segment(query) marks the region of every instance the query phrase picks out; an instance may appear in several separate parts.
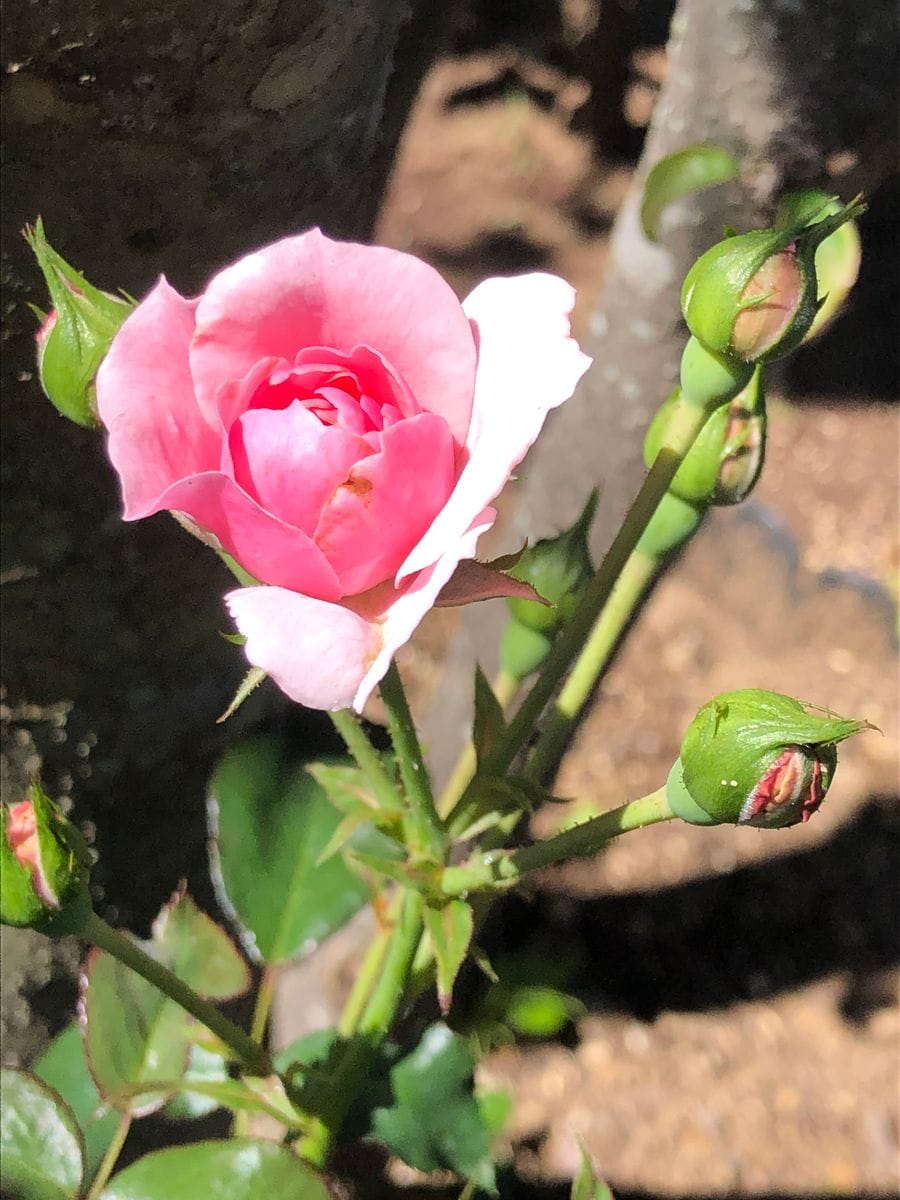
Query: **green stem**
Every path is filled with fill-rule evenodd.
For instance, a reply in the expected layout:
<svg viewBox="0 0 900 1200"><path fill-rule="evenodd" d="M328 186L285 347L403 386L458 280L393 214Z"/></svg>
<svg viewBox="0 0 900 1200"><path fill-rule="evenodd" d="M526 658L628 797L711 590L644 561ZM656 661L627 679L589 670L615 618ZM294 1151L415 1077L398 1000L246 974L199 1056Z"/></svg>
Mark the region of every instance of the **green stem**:
<svg viewBox="0 0 900 1200"><path fill-rule="evenodd" d="M387 811L396 811L398 800L396 788L379 755L366 734L358 717L349 708L330 713L332 721L357 764L365 776L380 807Z"/></svg>
<svg viewBox="0 0 900 1200"><path fill-rule="evenodd" d="M274 996L277 977L277 969L269 966L263 972L257 994L251 1023L250 1036L254 1042L264 1045L270 1009Z"/></svg>
<svg viewBox="0 0 900 1200"><path fill-rule="evenodd" d="M115 1167L125 1143L133 1118L131 1112L126 1112L122 1116L111 1141L108 1146L87 1194L84 1200L98 1200Z"/></svg>
<svg viewBox="0 0 900 1200"><path fill-rule="evenodd" d="M380 692L388 714L388 725L397 759L409 807L407 836L410 850L424 857L443 861L446 839L445 831L435 808L429 776L420 747L416 730L396 663L392 662L380 685Z"/></svg>
<svg viewBox="0 0 900 1200"><path fill-rule="evenodd" d="M423 928L421 895L408 890L403 896L396 924L393 928L380 976L351 1040L346 1042L343 1056L332 1075L329 1092L330 1108L307 1132L298 1144L298 1154L319 1167L324 1164L354 1098L357 1094L379 1046L389 1031L402 1003Z"/></svg>
<svg viewBox="0 0 900 1200"><path fill-rule="evenodd" d="M666 797L666 787L582 823L551 838L514 850L488 851L475 856L466 863L445 869L442 879L442 890L446 895L457 896L485 889L494 890L505 889L516 885L527 873L576 858L591 856L609 841L623 833L674 818Z"/></svg>
<svg viewBox="0 0 900 1200"><path fill-rule="evenodd" d="M470 741L463 750L437 803L437 811L444 820L452 813L475 774L477 762L474 744ZM492 684L492 689L502 709L508 709L521 685L521 680L501 669Z"/></svg>
<svg viewBox="0 0 900 1200"><path fill-rule="evenodd" d="M636 548L629 557L594 625L583 649L554 704L553 709L527 759L523 773L528 778L539 781L549 775L556 767L580 713L611 657L624 630L659 569L660 561Z"/></svg>
<svg viewBox="0 0 900 1200"><path fill-rule="evenodd" d="M579 655L625 564L635 548L681 464L703 427L712 408L685 404L677 412L666 431L666 439L640 489L599 569L587 586L571 620L559 634L535 682L492 753L484 763L484 773L492 776L503 775L528 739L542 711L574 659Z"/></svg>
<svg viewBox="0 0 900 1200"><path fill-rule="evenodd" d="M361 1018L375 986L391 941L392 928L388 926L379 930L369 945L343 1010L337 1027L339 1036L347 1039L356 1032ZM391 914L395 919L399 912L399 907L394 906Z"/></svg>
<svg viewBox="0 0 900 1200"><path fill-rule="evenodd" d="M258 1075L271 1075L273 1068L267 1052L209 1002L198 995L171 971L141 949L133 940L114 929L95 913L91 913L78 935L108 953L154 986L204 1025L230 1049L250 1073Z"/></svg>

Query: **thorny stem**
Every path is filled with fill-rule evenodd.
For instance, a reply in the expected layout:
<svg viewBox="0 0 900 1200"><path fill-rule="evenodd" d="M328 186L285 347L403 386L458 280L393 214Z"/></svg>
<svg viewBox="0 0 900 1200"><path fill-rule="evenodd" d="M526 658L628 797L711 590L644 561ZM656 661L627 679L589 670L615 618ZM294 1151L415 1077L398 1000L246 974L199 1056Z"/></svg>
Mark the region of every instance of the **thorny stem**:
<svg viewBox="0 0 900 1200"><path fill-rule="evenodd" d="M445 869L442 879L442 891L449 896L459 896L482 890L499 890L515 886L527 873L573 859L592 855L609 841L623 833L674 818L666 797L666 787L590 819L549 839L514 850L496 850L477 854L466 863Z"/></svg>
<svg viewBox="0 0 900 1200"><path fill-rule="evenodd" d="M396 663L392 661L380 685L381 696L387 710L389 731L392 739L408 804L408 844L410 850L424 857L442 861L445 853L446 833L435 808L428 771L425 765L416 730Z"/></svg>
<svg viewBox="0 0 900 1200"><path fill-rule="evenodd" d="M396 788L381 759L365 732L358 717L349 708L329 713L335 727L347 746L351 754L368 781L375 799L386 811L396 810L398 800Z"/></svg>
<svg viewBox="0 0 900 1200"><path fill-rule="evenodd" d="M313 1124L298 1144L298 1154L319 1167L324 1164L352 1102L381 1043L389 1031L403 1000L410 976L412 965L423 929L422 898L417 892L409 890L403 894L397 921L389 941L380 976L351 1039L345 1042L343 1058L338 1062L331 1079L329 1111Z"/></svg>
<svg viewBox="0 0 900 1200"><path fill-rule="evenodd" d="M710 409L686 404L669 424L666 439L640 489L599 569L587 586L571 620L559 634L534 684L483 766L485 775L502 776L527 741L542 711L589 636L591 629L606 603L625 564L635 548L684 459L706 422Z"/></svg>
<svg viewBox="0 0 900 1200"><path fill-rule="evenodd" d="M527 778L539 781L552 773L557 765L580 713L613 653L624 630L659 569L660 560L635 549L626 562L607 600L594 624L586 644L567 679L539 736L527 759L523 773Z"/></svg>
<svg viewBox="0 0 900 1200"><path fill-rule="evenodd" d="M204 1025L230 1049L249 1072L256 1075L267 1075L272 1073L273 1068L267 1051L226 1017L212 1004L198 995L170 970L142 950L133 940L114 929L95 913L91 913L78 935L108 953L154 986Z"/></svg>

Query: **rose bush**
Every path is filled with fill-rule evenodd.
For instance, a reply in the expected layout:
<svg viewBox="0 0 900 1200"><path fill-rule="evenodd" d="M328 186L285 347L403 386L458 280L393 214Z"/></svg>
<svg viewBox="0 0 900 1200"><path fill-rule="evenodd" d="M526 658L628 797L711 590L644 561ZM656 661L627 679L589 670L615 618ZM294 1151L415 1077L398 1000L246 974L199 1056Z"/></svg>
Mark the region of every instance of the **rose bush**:
<svg viewBox="0 0 900 1200"><path fill-rule="evenodd" d="M163 278L121 326L97 375L98 413L108 432L108 451L121 480L126 520L170 509L198 535L230 554L258 583L225 596L252 663L264 669L291 698L312 708L360 707L463 559L473 558L478 537L496 518L489 506L535 439L548 411L569 396L589 362L568 333L573 290L559 278L543 274L485 281L462 304L435 270L410 255L385 248L333 242L314 229L250 254L215 276L199 299L184 299Z"/></svg>

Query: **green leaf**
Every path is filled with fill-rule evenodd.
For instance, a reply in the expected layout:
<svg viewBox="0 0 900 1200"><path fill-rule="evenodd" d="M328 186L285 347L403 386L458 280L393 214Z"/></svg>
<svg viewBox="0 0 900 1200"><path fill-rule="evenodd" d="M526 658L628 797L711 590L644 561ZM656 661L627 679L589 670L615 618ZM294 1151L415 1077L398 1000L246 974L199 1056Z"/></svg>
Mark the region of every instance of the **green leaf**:
<svg viewBox="0 0 900 1200"><path fill-rule="evenodd" d="M607 1184L596 1175L592 1162L582 1144L581 1149L581 1164L577 1175L573 1180L570 1196L570 1200L614 1200L613 1193Z"/></svg>
<svg viewBox="0 0 900 1200"><path fill-rule="evenodd" d="M184 1118L192 1118L202 1116L218 1108L225 1108L237 1112L263 1113L289 1128L300 1128L300 1118L288 1099L283 1084L277 1076L259 1077L224 1078L204 1080L188 1074L182 1080L172 1081L169 1090L182 1089L164 1109L167 1115ZM145 1094L140 1085L134 1085L120 1091L119 1096L136 1105L141 1104Z"/></svg>
<svg viewBox="0 0 900 1200"><path fill-rule="evenodd" d="M0 1184L4 1194L23 1200L65 1200L79 1195L84 1173L84 1158L82 1137L75 1115L60 1095L35 1076L23 1071L4 1068L0 1074Z"/></svg>
<svg viewBox="0 0 900 1200"><path fill-rule="evenodd" d="M279 1072L290 1076L293 1081L304 1069L326 1060L337 1040L338 1036L336 1027L328 1027L323 1029L313 1031L300 1037L276 1052L273 1058L274 1065Z"/></svg>
<svg viewBox="0 0 900 1200"><path fill-rule="evenodd" d="M583 1014L584 1008L580 1001L553 988L542 986L529 986L514 988L509 995L503 1019L514 1032L527 1037L544 1038L555 1036L575 1019Z"/></svg>
<svg viewBox="0 0 900 1200"><path fill-rule="evenodd" d="M73 1022L60 1032L50 1043L33 1065L34 1073L62 1096L72 1110L83 1134L85 1150L85 1176L88 1180L94 1176L119 1124L120 1115L104 1106L88 1068L81 1031L77 1023Z"/></svg>
<svg viewBox="0 0 900 1200"><path fill-rule="evenodd" d="M436 1024L427 1029L416 1049L392 1068L390 1075L394 1104L389 1108L378 1108L373 1112L372 1131L408 1164L422 1171L450 1169L488 1191L495 1192L495 1174L489 1151L489 1132L473 1092L474 1060L466 1042L443 1024Z"/></svg>
<svg viewBox="0 0 900 1200"><path fill-rule="evenodd" d="M188 1069L190 1058L198 1053L194 1044L195 1024L182 1008L107 953L96 952L90 956L82 982L81 1006L87 1061L101 1095L116 1108L140 1116L160 1108ZM248 968L228 935L180 891L163 907L153 926L151 940L143 948L201 995L213 999L228 999L244 993L251 982ZM162 1085L156 1092L149 1085L156 1083Z"/></svg>
<svg viewBox="0 0 900 1200"><path fill-rule="evenodd" d="M182 1088L166 1105L163 1111L166 1116L173 1119L195 1119L205 1116L220 1107L220 1099L206 1091L191 1090L190 1083L202 1088L230 1081L227 1059L220 1054L195 1042L190 1046L187 1070L181 1083Z"/></svg>
<svg viewBox="0 0 900 1200"><path fill-rule="evenodd" d="M479 763L489 756L506 727L506 722L502 708L480 666L476 664L475 674L473 740L477 760Z"/></svg>
<svg viewBox="0 0 900 1200"><path fill-rule="evenodd" d="M478 1094L477 1102L483 1123L490 1139L494 1139L500 1135L505 1127L515 1107L514 1099L510 1093L500 1090L495 1090Z"/></svg>
<svg viewBox="0 0 900 1200"><path fill-rule="evenodd" d="M79 1010L82 1017L87 1060L100 1095L120 1111L142 1116L162 1107L171 1091L171 1081L179 1080L187 1068L190 1045L189 1032L191 1018L157 989L106 952L94 951L89 955L82 979ZM167 1084L158 1092L145 1091L137 1101L126 1094L129 1085L161 1083Z"/></svg>
<svg viewBox="0 0 900 1200"><path fill-rule="evenodd" d="M427 906L424 910L424 922L433 947L437 966L437 988L441 1012L446 1015L450 1008L453 986L470 944L474 927L474 916L472 908L465 900L452 900L440 907Z"/></svg>
<svg viewBox="0 0 900 1200"><path fill-rule="evenodd" d="M329 1193L322 1179L292 1152L272 1142L246 1138L225 1141L211 1141L170 1148L147 1155L116 1175L101 1195L101 1200L195 1200L202 1195L218 1200L261 1200L268 1197L279 1200L329 1200Z"/></svg>
<svg viewBox="0 0 900 1200"><path fill-rule="evenodd" d="M154 956L202 996L212 999L231 999L244 994L250 986L251 978L249 968L227 933L206 914L201 911L190 897L182 892L177 892L156 918L152 930Z"/></svg>
<svg viewBox="0 0 900 1200"><path fill-rule="evenodd" d="M339 811L347 816L365 815L366 819L375 820L387 811L399 817L404 809L398 792L395 807L389 810L375 797L365 775L357 765L343 762L316 762L308 765L307 770L324 790L330 801ZM384 756L386 763L390 761L388 756Z"/></svg>
<svg viewBox="0 0 900 1200"><path fill-rule="evenodd" d="M718 147L699 144L685 148L658 161L650 171L645 184L641 210L641 223L646 237L651 241L657 241L659 219L666 206L674 201L736 178L738 173L738 164L729 152Z"/></svg>
<svg viewBox="0 0 900 1200"><path fill-rule="evenodd" d="M280 740L261 735L242 740L220 760L212 780L208 807L211 838L211 868L218 895L239 929L248 954L269 964L280 963L311 951L352 916L369 896L366 886L338 856L316 865L340 821L340 815L305 765L289 755Z"/></svg>

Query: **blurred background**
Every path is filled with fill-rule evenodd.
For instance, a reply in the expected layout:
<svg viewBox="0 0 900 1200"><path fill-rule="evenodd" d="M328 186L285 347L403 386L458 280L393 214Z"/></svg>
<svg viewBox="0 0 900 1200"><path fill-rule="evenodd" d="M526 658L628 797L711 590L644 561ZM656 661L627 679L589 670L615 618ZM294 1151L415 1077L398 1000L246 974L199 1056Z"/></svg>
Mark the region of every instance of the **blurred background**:
<svg viewBox="0 0 900 1200"><path fill-rule="evenodd" d="M259 722L285 722L311 754L333 746L319 719L285 714L278 696L263 689L226 730L212 724L242 674L233 650L217 637L224 573L165 517L126 528L99 442L55 416L33 380L31 302L43 302L41 283L16 230L42 212L51 241L98 285L141 293L161 269L188 294L219 264L262 240L317 222L332 234L373 239L424 257L463 295L488 274L551 269L578 288L575 330L597 359L587 393L590 426L556 424L549 451L531 460L506 497L492 544L502 551L571 520L559 497L601 484L600 550L634 478L646 418L668 389L660 375L629 399L616 390L603 344L613 223L631 191L645 136L673 63L666 46L673 5L657 2L460 0L404 18L385 3L373 33L362 5L347 5L345 43L322 5L226 5L211 24L175 1L150 17L137 6L8 5L5 68L3 698L3 783L11 792L36 769L53 795L69 799L100 856L94 879L103 915L141 931L183 876L202 905L215 909L205 867L204 787L211 763L228 739ZM772 389L767 467L750 503L715 513L642 610L566 757L555 791L580 798L571 809L536 815L535 834L660 785L693 712L716 691L743 685L784 690L880 727L846 746L828 804L809 826L783 833L658 827L614 846L599 860L548 873L528 897L505 903L492 929L492 955L507 959L504 977L544 992L486 1002L465 1016L494 1049L483 1079L514 1094L507 1149L521 1180L512 1195L563 1196L583 1143L621 1196L894 1196L897 1184L898 872L896 617L897 586L898 180L873 168L859 285L828 333L795 356ZM401 658L438 772L446 769L464 736L471 656L484 657L503 614L497 602L490 615L432 614ZM72 1012L78 947L4 933L3 1061L28 1061ZM303 989L315 969L326 1003L336 1003L358 949L352 935L301 967ZM854 187L854 167L825 146L836 191ZM296 1028L289 980L279 1009L285 1038ZM705 212L706 245L722 227ZM749 203L766 208L758 176ZM609 457L629 468L613 480ZM341 112L357 120L332 133Z"/></svg>

